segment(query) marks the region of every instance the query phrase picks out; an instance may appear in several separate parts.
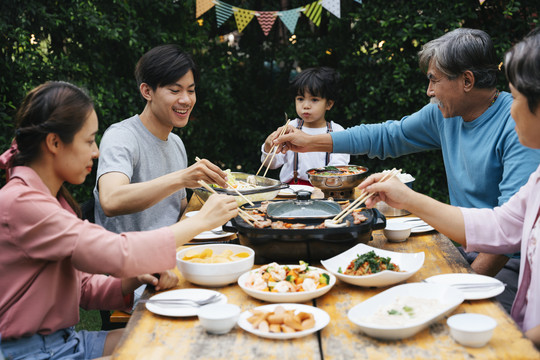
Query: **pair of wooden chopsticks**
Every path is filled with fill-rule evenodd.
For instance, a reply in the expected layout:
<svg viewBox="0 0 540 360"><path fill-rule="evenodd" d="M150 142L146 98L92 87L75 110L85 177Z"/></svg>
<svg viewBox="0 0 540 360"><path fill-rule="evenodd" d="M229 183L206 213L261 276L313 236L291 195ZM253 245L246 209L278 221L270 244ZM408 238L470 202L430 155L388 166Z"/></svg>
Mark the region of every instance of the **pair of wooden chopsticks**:
<svg viewBox="0 0 540 360"><path fill-rule="evenodd" d="M235 188L230 180L228 180L227 183L237 194L245 200L252 206L254 206L254 203L251 201L241 193ZM202 160L198 157L195 158L197 162L201 161Z"/></svg>
<svg viewBox="0 0 540 360"><path fill-rule="evenodd" d="M356 209L363 203L368 199L376 193L367 193L364 189L359 197L332 219L332 223L339 223L348 215ZM384 175L378 182L382 182L388 180L402 172L401 169L397 170L394 168L389 172Z"/></svg>
<svg viewBox="0 0 540 360"><path fill-rule="evenodd" d="M266 163L271 154L271 158L267 165L267 167L262 177L266 177L266 175L271 164L277 152L278 148L275 144L274 144L268 153L260 167L257 172L256 175L257 176ZM281 131L279 136L282 136L286 130L287 127L290 121L288 118L284 126Z"/></svg>
<svg viewBox="0 0 540 360"><path fill-rule="evenodd" d="M257 219L256 219L248 213L239 207L238 209L239 215L242 219L252 226L254 225L251 221L257 222ZM198 183L213 194L217 194L217 192L213 189L203 180L199 180Z"/></svg>

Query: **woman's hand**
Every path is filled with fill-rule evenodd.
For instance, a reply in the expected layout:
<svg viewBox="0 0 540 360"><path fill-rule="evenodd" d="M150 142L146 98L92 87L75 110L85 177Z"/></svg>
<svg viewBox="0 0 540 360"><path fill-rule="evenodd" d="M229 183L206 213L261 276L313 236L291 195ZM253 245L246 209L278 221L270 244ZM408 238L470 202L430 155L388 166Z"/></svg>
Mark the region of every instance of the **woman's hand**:
<svg viewBox="0 0 540 360"><path fill-rule="evenodd" d="M156 290L160 290L167 289L174 287L178 284L178 278L175 272L171 270L167 270L158 274L145 274L130 278L122 278L122 294L125 296L131 293L140 286L144 284L148 284L154 286Z"/></svg>
<svg viewBox="0 0 540 360"><path fill-rule="evenodd" d="M199 212L194 216L192 218L203 223L206 230L209 230L222 225L238 214L238 205L234 196L219 194L212 194L207 200Z"/></svg>
<svg viewBox="0 0 540 360"><path fill-rule="evenodd" d="M395 177L385 181L379 182L386 174L378 173L370 176L361 183L358 187L360 189L364 189L369 193L374 193L376 194L367 200L366 201L366 206L370 208L374 207L377 202L382 201L395 208L400 209L406 209L409 205L410 199L416 193Z"/></svg>
<svg viewBox="0 0 540 360"><path fill-rule="evenodd" d="M168 289L175 287L178 283L179 279L175 272L171 270L167 270L158 274L146 274L137 276L137 280L142 284L148 284L154 286L156 291Z"/></svg>

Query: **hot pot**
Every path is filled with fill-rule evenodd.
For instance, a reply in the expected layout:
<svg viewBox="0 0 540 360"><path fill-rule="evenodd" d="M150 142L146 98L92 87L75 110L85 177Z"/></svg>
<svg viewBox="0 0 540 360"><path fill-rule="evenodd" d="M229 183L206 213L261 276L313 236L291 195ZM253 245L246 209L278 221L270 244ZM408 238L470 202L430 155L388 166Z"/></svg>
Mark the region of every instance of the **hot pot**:
<svg viewBox="0 0 540 360"><path fill-rule="evenodd" d="M328 166L321 168L312 168L307 171L308 177L312 185L322 190L326 198L331 197L337 199L346 199L351 198L354 194L354 188L362 182L366 176L368 169L367 167L356 165L338 165L334 166ZM349 170L356 173L351 174L343 174L344 170Z"/></svg>
<svg viewBox="0 0 540 360"><path fill-rule="evenodd" d="M226 231L237 232L240 244L252 248L255 252L255 264L263 264L271 262L288 263L294 264L301 260L309 262L314 262L332 257L349 249L359 243L368 243L372 238L372 231L385 228L387 219L376 209L363 209L362 212L368 219L360 224L353 224L353 215L349 215L343 220L351 223L345 227L314 229L286 229L256 228L248 224L238 215L222 227ZM316 225L324 221L323 218L301 217L290 217L284 221L290 223L302 223ZM315 205L320 200L311 200ZM261 202L256 202L255 207L260 206Z"/></svg>

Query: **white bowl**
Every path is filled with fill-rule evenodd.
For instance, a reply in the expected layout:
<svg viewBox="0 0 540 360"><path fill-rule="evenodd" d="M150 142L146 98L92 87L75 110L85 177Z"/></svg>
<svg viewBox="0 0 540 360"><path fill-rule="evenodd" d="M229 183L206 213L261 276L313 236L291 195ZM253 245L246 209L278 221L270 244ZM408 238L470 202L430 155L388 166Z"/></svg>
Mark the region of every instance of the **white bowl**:
<svg viewBox="0 0 540 360"><path fill-rule="evenodd" d="M411 337L431 324L438 321L448 314L455 310L464 300L462 293L456 289L446 285L427 283L409 283L393 287L374 296L350 309L348 313L348 318L362 330L367 335L378 339L389 340L397 340ZM439 309L431 314L425 314L426 316L417 320L413 320L401 325L388 325L377 322L369 321L369 317L373 316L380 308L392 304L399 298L410 298L433 299L437 300L441 306Z"/></svg>
<svg viewBox="0 0 540 360"><path fill-rule="evenodd" d="M329 259L321 261L321 264L332 274L341 280L345 282L353 285L369 287L382 287L392 285L404 281L416 273L423 265L425 257L424 252L414 253L402 253L389 251L376 248L363 244L358 244L350 249ZM390 257L391 261L400 267L401 272L386 270L375 274L359 276L346 275L338 272L339 268L344 271L352 260L358 256L373 250L377 256L386 257Z"/></svg>
<svg viewBox="0 0 540 360"><path fill-rule="evenodd" d="M457 342L465 346L474 347L481 347L487 344L492 337L494 328L497 326L497 322L492 318L486 315L469 313L464 313L452 316L447 319L447 323L450 328L450 334Z"/></svg>
<svg viewBox="0 0 540 360"><path fill-rule="evenodd" d="M256 269L245 273L238 280L238 284L244 292L253 297L260 300L276 303L294 303L305 302L321 296L327 293L336 283L336 277L330 273L327 272L322 269L310 266L311 269L318 269L328 274L329 276L329 284L313 291L289 292L285 293L262 291L246 287L246 282L251 272L256 272ZM300 265L286 265L292 268L298 267Z"/></svg>
<svg viewBox="0 0 540 360"><path fill-rule="evenodd" d="M411 233L411 226L407 223L400 223L396 222L388 223L387 224L383 231L384 234L387 239L392 242L402 242L408 239Z"/></svg>
<svg viewBox="0 0 540 360"><path fill-rule="evenodd" d="M177 252L177 268L186 280L194 284L212 287L224 286L236 282L241 275L252 268L254 264L254 257L255 253L253 249L245 246L232 244L212 244L208 245L200 245L190 246ZM220 263L195 263L183 260L186 252L193 250L202 251L207 248L211 249L216 255L222 253L226 250L231 250L234 254L242 252L250 253L249 257L234 262Z"/></svg>
<svg viewBox="0 0 540 360"><path fill-rule="evenodd" d="M236 324L240 314L240 307L233 304L209 304L201 307L197 314L201 324L206 331L213 334L224 334L229 332Z"/></svg>

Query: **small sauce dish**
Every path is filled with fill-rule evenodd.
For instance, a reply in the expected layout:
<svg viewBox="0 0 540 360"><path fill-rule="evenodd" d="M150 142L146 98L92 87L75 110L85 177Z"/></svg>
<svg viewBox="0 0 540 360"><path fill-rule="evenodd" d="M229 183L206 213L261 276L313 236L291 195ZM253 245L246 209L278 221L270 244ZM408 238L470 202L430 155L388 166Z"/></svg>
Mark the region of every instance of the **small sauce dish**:
<svg viewBox="0 0 540 360"><path fill-rule="evenodd" d="M465 313L452 316L447 319L447 323L450 329L451 336L459 343L465 346L472 347L476 347L476 348L485 346L490 340L497 323L494 319L486 315L470 313Z"/></svg>
<svg viewBox="0 0 540 360"><path fill-rule="evenodd" d="M391 222L393 223L388 223L383 231L384 234L387 239L392 242L402 242L408 239L411 233L411 227L409 224L405 223Z"/></svg>
<svg viewBox="0 0 540 360"><path fill-rule="evenodd" d="M202 326L208 333L215 334L225 334L232 330L232 329L236 324L240 314L240 307L233 304L223 303L225 304L213 304L202 306L199 310L197 315Z"/></svg>

